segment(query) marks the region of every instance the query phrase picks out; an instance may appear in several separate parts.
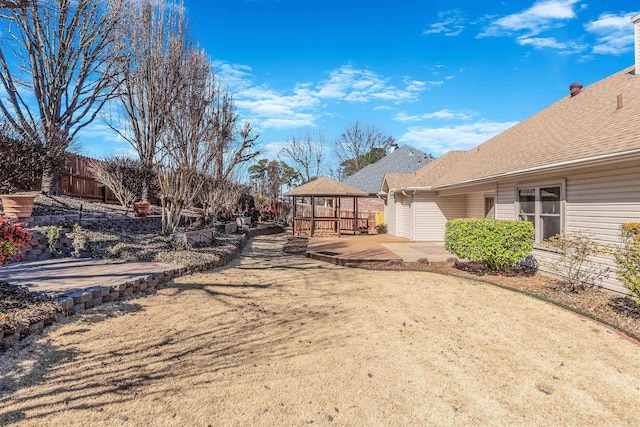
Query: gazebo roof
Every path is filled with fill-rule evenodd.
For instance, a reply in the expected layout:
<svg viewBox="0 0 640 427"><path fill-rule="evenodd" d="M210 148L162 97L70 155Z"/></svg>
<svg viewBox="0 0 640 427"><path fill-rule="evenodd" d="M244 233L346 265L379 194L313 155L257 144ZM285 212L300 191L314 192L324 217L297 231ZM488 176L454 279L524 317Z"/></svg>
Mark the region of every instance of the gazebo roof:
<svg viewBox="0 0 640 427"><path fill-rule="evenodd" d="M342 183L327 177L322 177L295 188L285 193L285 196L355 196L362 197L367 196L369 194L349 185Z"/></svg>

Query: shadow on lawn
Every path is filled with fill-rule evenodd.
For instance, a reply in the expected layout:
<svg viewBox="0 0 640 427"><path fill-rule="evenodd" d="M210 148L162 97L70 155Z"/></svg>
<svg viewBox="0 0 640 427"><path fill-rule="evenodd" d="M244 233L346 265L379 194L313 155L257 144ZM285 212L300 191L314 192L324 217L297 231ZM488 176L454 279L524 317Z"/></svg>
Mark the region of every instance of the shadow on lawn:
<svg viewBox="0 0 640 427"><path fill-rule="evenodd" d="M62 349L42 339L23 358L35 361L33 371L14 382L9 381L0 394L0 407L6 407L6 412L0 410L0 425L15 422L27 417L34 423L42 422L41 418L57 412L92 409L100 412L102 407L134 401L143 397L155 401L183 392L181 384L207 388L226 377L218 374L249 370L267 363L271 359L289 358L310 353L317 344L329 349L336 344L339 332L332 330L319 332L309 326L330 317L332 321L343 321L348 314L326 300L327 294L299 301L291 284L296 279L284 277L276 283L264 283L258 274L248 275L246 283L215 283L179 282L170 284L166 290L177 294L204 291L195 298L198 304L193 311L179 313L184 318L191 318L185 323L158 322L152 334L147 331L149 319L132 316L130 336L122 338L111 337L104 351L87 350L71 344ZM258 257L274 258L273 251L250 248L238 261L241 265ZM103 321L112 315L107 312L88 316L87 322ZM79 321L76 332L80 341L87 328ZM243 294L248 290L260 292L260 299ZM131 313L141 309L132 307L132 311L112 314L116 316ZM21 365L19 358L14 365Z"/></svg>
<svg viewBox="0 0 640 427"><path fill-rule="evenodd" d="M109 319L141 311L141 305L123 301L97 307L93 310L67 318L47 328L44 334L33 335L26 338L17 345L4 353L0 353L0 407L5 406L13 393L19 390L39 383L49 376L56 366L66 363L72 363L80 357L80 353L74 348L62 349L54 345L47 339L47 335L58 328L71 324L77 327L61 335L66 336L81 336L92 329L82 326L91 323L97 323ZM25 414L23 410L0 413L0 426L19 421L25 418Z"/></svg>

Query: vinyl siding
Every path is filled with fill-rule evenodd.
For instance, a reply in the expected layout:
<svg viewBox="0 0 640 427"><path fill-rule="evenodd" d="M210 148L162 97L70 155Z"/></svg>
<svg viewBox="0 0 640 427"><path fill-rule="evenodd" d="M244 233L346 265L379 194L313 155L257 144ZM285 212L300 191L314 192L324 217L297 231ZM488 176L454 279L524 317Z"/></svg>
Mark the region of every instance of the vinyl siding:
<svg viewBox="0 0 640 427"><path fill-rule="evenodd" d="M414 208L415 210L415 231L414 237L416 241L444 241L445 225L447 220L466 217L467 207L467 195L444 197L439 197L433 193L425 192L418 192L415 196Z"/></svg>
<svg viewBox="0 0 640 427"><path fill-rule="evenodd" d="M621 224L633 221L640 221L640 169L635 165L619 165L614 169L599 168L591 171L573 172L566 176L555 176L555 178L566 179L566 194L564 232L569 233L581 231L593 234L597 241L607 244L618 244ZM515 219L515 193L516 183L512 182L498 185L498 219ZM603 283L603 287L622 292L627 291L615 278L613 271ZM534 254L541 263L552 261L556 255L549 251L535 250ZM615 270L615 265L611 257L604 257L593 260ZM521 180L520 184L553 178L554 177L535 177L530 180Z"/></svg>
<svg viewBox="0 0 640 427"><path fill-rule="evenodd" d="M408 239L412 239L412 223L411 212L412 207L411 205L412 199L411 195L397 194L399 202L397 205L398 206L397 217L397 235Z"/></svg>
<svg viewBox="0 0 640 427"><path fill-rule="evenodd" d="M507 184L509 183L499 183L497 188L496 203L495 210L496 208L496 219L516 219L515 202L515 191L516 183Z"/></svg>
<svg viewBox="0 0 640 427"><path fill-rule="evenodd" d="M384 209L385 221L387 225L387 232L392 235L396 235L396 208L395 193L390 193L387 198Z"/></svg>
<svg viewBox="0 0 640 427"><path fill-rule="evenodd" d="M472 193L467 195L467 199L466 218L485 218L485 197L494 194L492 193L487 193L483 192L481 193Z"/></svg>
<svg viewBox="0 0 640 427"><path fill-rule="evenodd" d="M447 196L460 195L465 195L473 193L491 193L495 192L496 186L495 182L490 182L486 183L465 186L452 189L437 190L437 195L443 197Z"/></svg>

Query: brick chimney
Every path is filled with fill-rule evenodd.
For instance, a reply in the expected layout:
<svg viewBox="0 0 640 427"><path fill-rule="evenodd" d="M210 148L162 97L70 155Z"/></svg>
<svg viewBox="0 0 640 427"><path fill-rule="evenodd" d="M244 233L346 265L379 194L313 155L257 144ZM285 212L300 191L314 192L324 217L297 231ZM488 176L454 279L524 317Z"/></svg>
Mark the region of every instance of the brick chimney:
<svg viewBox="0 0 640 427"><path fill-rule="evenodd" d="M640 13L631 18L634 25L634 40L635 62L635 75L640 75Z"/></svg>

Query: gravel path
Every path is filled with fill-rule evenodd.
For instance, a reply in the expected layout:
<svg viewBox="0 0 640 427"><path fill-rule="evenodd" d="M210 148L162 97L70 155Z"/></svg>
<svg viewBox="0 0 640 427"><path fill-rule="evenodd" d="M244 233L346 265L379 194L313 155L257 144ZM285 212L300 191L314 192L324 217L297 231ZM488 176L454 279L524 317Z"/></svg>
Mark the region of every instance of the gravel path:
<svg viewBox="0 0 640 427"><path fill-rule="evenodd" d="M598 324L540 301L488 285L429 273L374 271L344 268L282 253L283 237L263 236L246 247L244 256L227 268L182 278L155 296L112 305L48 331L37 341L2 355L0 390L0 424L13 421L20 425L162 426L275 425L524 425L634 425L640 417L640 346Z"/></svg>

